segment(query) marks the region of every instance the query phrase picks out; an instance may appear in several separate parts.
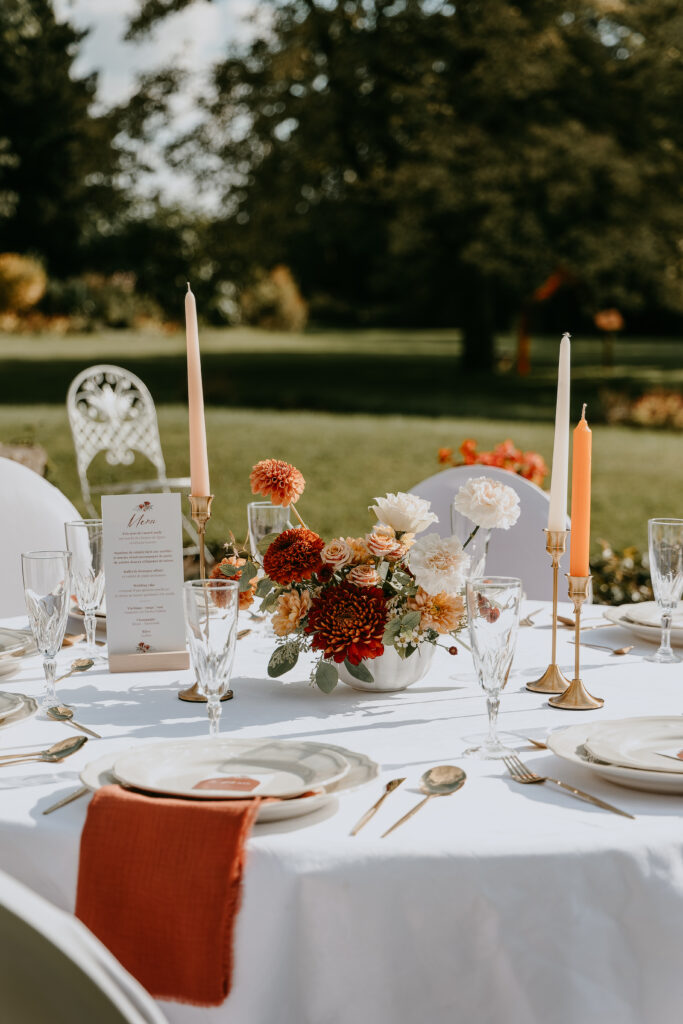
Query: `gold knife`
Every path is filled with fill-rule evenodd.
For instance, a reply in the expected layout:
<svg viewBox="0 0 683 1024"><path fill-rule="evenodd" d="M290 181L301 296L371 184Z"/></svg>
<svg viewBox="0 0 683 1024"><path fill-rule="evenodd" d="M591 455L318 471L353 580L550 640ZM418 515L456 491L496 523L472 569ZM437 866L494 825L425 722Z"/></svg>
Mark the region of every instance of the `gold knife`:
<svg viewBox="0 0 683 1024"><path fill-rule="evenodd" d="M559 780L545 776L545 781L553 783L580 799L593 804L603 809L628 818L636 821L635 816L616 807L596 797Z"/></svg>
<svg viewBox="0 0 683 1024"><path fill-rule="evenodd" d="M49 814L58 809L78 799L82 796L87 795L91 790L87 787L81 787L64 798L53 804L42 812L45 815Z"/></svg>
<svg viewBox="0 0 683 1024"><path fill-rule="evenodd" d="M386 798L390 793L404 782L406 778L400 778L389 781L386 785L384 793L380 797L363 815L350 832L350 836L355 836L371 819L379 809Z"/></svg>

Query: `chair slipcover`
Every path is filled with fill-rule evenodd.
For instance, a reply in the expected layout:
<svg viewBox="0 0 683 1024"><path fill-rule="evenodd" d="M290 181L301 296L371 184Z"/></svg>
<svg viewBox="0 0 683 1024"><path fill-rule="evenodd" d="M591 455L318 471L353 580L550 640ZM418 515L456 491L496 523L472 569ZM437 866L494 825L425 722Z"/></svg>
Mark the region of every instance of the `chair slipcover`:
<svg viewBox="0 0 683 1024"><path fill-rule="evenodd" d="M549 495L536 485L512 472L489 466L469 465L449 468L415 485L410 492L430 501L432 509L439 518L439 523L432 526L427 532L435 532L443 536L451 535L451 505L456 493L467 480L476 477L488 477L502 482L515 490L520 498L521 513L517 524L509 530L493 530L489 546L486 567L486 574L517 577L522 579L526 596L533 600L552 600L552 577L550 557L545 550L545 536L542 531L547 527ZM564 554L560 568L561 572L567 572L568 554Z"/></svg>
<svg viewBox="0 0 683 1024"><path fill-rule="evenodd" d="M66 550L66 541L64 527L65 522L81 519L80 513L58 489L28 468L11 460L0 458L0 601L0 617L24 615L25 610L20 553L32 550Z"/></svg>
<svg viewBox="0 0 683 1024"><path fill-rule="evenodd" d="M64 1024L165 1024L166 1019L155 1002L106 949L77 919L56 907L5 873L0 872L0 1018L8 1024Z"/></svg>

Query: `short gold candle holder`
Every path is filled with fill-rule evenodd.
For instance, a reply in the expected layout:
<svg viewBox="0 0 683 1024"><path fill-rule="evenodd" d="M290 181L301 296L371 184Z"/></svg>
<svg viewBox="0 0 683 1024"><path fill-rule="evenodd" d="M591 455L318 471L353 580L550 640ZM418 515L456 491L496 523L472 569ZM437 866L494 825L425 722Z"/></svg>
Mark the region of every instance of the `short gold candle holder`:
<svg viewBox="0 0 683 1024"><path fill-rule="evenodd" d="M205 539L206 525L211 516L211 506L213 499L213 495L203 496L190 495L191 516L196 525L199 539L200 579L206 580L206 566ZM178 699L189 702L207 702L207 698L200 693L196 681L192 686L178 693ZM220 699L224 701L233 698L233 692L230 688Z"/></svg>
<svg viewBox="0 0 683 1024"><path fill-rule="evenodd" d="M551 556L553 576L552 631L552 651L551 662L546 670L540 678L526 684L528 690L541 693L558 694L565 692L570 685L569 681L559 668L556 659L557 637L558 576L560 561L565 551L569 530L546 530L546 550Z"/></svg>
<svg viewBox="0 0 683 1024"><path fill-rule="evenodd" d="M570 710L594 710L604 706L604 700L593 696L587 691L580 677L580 626L581 608L588 596L592 576L573 576L568 574L569 597L574 607L575 621L575 664L574 677L565 692L549 699L549 703L554 707Z"/></svg>

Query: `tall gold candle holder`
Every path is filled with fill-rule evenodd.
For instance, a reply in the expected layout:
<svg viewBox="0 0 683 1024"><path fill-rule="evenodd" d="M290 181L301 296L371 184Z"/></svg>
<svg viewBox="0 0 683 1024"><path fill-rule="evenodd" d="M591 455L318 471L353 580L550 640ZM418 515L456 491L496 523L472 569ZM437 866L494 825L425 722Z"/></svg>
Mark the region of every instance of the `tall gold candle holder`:
<svg viewBox="0 0 683 1024"><path fill-rule="evenodd" d="M588 596L592 576L572 576L567 574L569 597L574 607L575 621L575 664L574 677L565 692L549 699L549 703L554 707L571 710L593 710L604 706L604 700L593 696L587 691L580 677L580 628L581 608Z"/></svg>
<svg viewBox="0 0 683 1024"><path fill-rule="evenodd" d="M200 579L206 580L206 564L205 539L206 525L211 516L211 506L213 499L213 495L203 496L190 495L191 516L196 525L199 541L200 573ZM201 694L195 681L192 686L179 692L178 696L180 700L191 702L206 702L207 698ZM230 699L233 695L233 690L228 690L221 698L222 701Z"/></svg>
<svg viewBox="0 0 683 1024"><path fill-rule="evenodd" d="M540 678L526 684L528 690L541 693L558 694L565 692L570 685L569 681L559 668L556 660L557 638L558 575L560 561L565 552L569 530L546 530L546 550L551 556L553 576L552 631L552 653L551 662L546 670Z"/></svg>

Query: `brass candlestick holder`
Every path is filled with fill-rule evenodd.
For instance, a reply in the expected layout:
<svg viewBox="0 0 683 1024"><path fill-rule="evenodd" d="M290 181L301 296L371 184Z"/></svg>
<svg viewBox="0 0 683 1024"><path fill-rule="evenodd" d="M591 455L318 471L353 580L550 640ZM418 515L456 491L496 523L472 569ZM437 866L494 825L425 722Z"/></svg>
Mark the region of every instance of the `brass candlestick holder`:
<svg viewBox="0 0 683 1024"><path fill-rule="evenodd" d="M574 605L575 623L575 664L574 677L565 692L549 699L549 703L554 707L571 710L593 710L604 706L604 700L593 696L587 691L580 677L580 627L581 607L588 596L591 576L574 576L567 574L570 599Z"/></svg>
<svg viewBox="0 0 683 1024"><path fill-rule="evenodd" d="M200 579L206 580L206 566L205 539L206 525L211 515L211 506L213 499L213 495L203 496L190 495L191 516L196 525L199 539ZM178 696L180 700L191 702L207 702L207 698L200 693L196 681L192 686L179 692ZM233 697L233 690L227 690L220 700L224 701Z"/></svg>
<svg viewBox="0 0 683 1024"><path fill-rule="evenodd" d="M566 549L566 544L569 531L565 530L556 531L546 530L546 550L551 556L553 576L552 631L552 651L551 662L546 670L540 678L526 684L527 689L534 692L556 694L564 693L570 685L569 681L559 668L556 661L557 633L558 577L560 561Z"/></svg>

